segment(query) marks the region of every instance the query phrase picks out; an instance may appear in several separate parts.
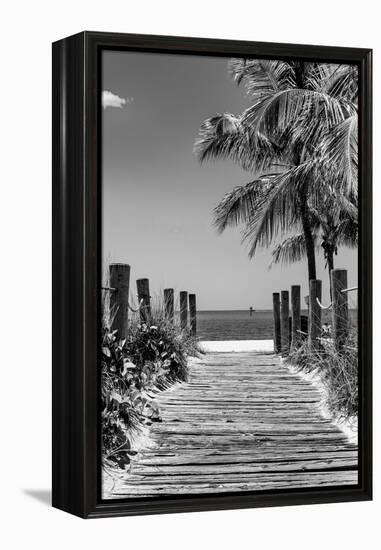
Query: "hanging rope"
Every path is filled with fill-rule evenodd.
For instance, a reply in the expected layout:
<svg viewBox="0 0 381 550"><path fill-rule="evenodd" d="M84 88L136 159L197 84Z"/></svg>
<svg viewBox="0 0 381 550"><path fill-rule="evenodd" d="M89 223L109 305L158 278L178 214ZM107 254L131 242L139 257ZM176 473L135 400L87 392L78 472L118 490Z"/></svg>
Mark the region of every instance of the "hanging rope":
<svg viewBox="0 0 381 550"><path fill-rule="evenodd" d="M343 289L339 292L343 293L353 291L358 290L358 287L352 287L350 288Z"/></svg>
<svg viewBox="0 0 381 550"><path fill-rule="evenodd" d="M320 308L324 310L329 309L332 307L332 301L328 306L324 306L316 296L316 301L320 307ZM343 293L358 290L358 287L350 287L352 288L343 289L339 292Z"/></svg>
<svg viewBox="0 0 381 550"><path fill-rule="evenodd" d="M324 310L326 309L330 309L332 306L332 301L328 306L324 306L320 301L318 297L316 297L316 301L320 307L320 308Z"/></svg>
<svg viewBox="0 0 381 550"><path fill-rule="evenodd" d="M143 307L144 303L144 299L142 298L139 303L138 307L136 309L134 308L128 303L127 306L130 311L134 313L139 312L142 307ZM106 291L113 292L117 291L117 289L112 287L102 287L102 290Z"/></svg>
<svg viewBox="0 0 381 550"><path fill-rule="evenodd" d="M128 302L128 307L131 312L135 313L139 311L143 307L144 303L144 299L142 298L139 303L138 307L135 309L131 307L129 303Z"/></svg>

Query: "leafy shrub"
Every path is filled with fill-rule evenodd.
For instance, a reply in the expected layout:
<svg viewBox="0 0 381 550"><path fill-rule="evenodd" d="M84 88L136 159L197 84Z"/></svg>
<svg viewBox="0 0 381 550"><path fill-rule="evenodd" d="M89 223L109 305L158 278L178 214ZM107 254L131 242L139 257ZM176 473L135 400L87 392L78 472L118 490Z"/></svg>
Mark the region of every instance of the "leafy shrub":
<svg viewBox="0 0 381 550"><path fill-rule="evenodd" d="M198 353L196 340L187 332L183 332L175 325L167 321L162 311L158 310L151 317L150 323L142 323L135 318L131 320L128 337L122 340L118 336L117 331L110 331L104 322L102 341L102 434L104 467L128 468L130 457L137 453L132 447L134 434L138 433L142 426L161 421L160 412L154 400L155 394L177 381L187 380L187 357Z"/></svg>

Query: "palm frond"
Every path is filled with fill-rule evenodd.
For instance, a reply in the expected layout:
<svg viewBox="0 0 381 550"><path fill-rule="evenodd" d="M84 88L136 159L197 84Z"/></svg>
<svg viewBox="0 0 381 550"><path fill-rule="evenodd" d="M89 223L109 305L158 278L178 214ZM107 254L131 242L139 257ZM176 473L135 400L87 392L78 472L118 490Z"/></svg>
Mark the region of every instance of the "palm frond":
<svg viewBox="0 0 381 550"><path fill-rule="evenodd" d="M340 65L336 64L321 63L317 62L307 63L307 69L305 79L305 87L312 90L322 91L326 91L326 84L339 69Z"/></svg>
<svg viewBox="0 0 381 550"><path fill-rule="evenodd" d="M358 70L356 66L347 64L345 65L340 65L334 66L335 68L328 77L322 81L321 89L332 96L356 104L358 96Z"/></svg>
<svg viewBox="0 0 381 550"><path fill-rule="evenodd" d="M337 241L339 245L343 245L352 248L356 248L358 245L358 221L353 219L348 218L342 221L339 227L338 235L337 237Z"/></svg>
<svg viewBox="0 0 381 550"><path fill-rule="evenodd" d="M331 129L329 134L325 138L320 147L320 151L322 158L322 162L326 168L326 172L336 179L336 187L347 195L357 198L358 190L358 129L357 114L349 117Z"/></svg>
<svg viewBox="0 0 381 550"><path fill-rule="evenodd" d="M289 232L291 228L298 224L300 217L298 194L301 188L305 188L309 182L309 172L304 165L300 165L287 170L280 174L275 174L270 176L262 176L263 179L268 179L270 186L270 190L261 199L257 201L256 209L248 223L243 235L243 241L249 241L249 257L253 256L258 246L269 246L275 236Z"/></svg>
<svg viewBox="0 0 381 550"><path fill-rule="evenodd" d="M255 98L295 86L293 70L292 66L288 63L283 61L275 60L232 59L229 63L229 72L237 84L241 84L243 82L247 93Z"/></svg>
<svg viewBox="0 0 381 550"><path fill-rule="evenodd" d="M248 223L254 214L258 204L269 191L271 187L271 182L267 179L259 178L244 185L235 187L233 190L226 194L214 210L214 225L220 234L229 226L236 226L242 223Z"/></svg>
<svg viewBox="0 0 381 550"><path fill-rule="evenodd" d="M200 161L220 158L231 159L245 169L260 173L267 172L282 164L282 173L266 173L245 185L236 187L222 199L214 211L214 224L220 233L230 226L245 224L242 240L249 244L249 257L253 256L258 246L269 246L279 235L285 239L274 250L273 261L296 261L304 255L306 248L303 234L290 237L291 230L300 231L301 219L316 239L320 234L330 249L336 250L338 244L357 243L357 98L358 78L356 66L298 61L232 59L229 64L230 74L237 84L243 84L252 104L238 117L229 113L219 114L205 121L201 126L194 150Z"/></svg>
<svg viewBox="0 0 381 550"><path fill-rule="evenodd" d="M303 233L299 233L285 239L275 247L272 253L272 259L271 263L269 267L271 268L273 264L283 263L288 264L300 261L306 257L306 248L305 237Z"/></svg>
<svg viewBox="0 0 381 550"><path fill-rule="evenodd" d="M311 137L311 119L315 128L317 119L321 128L326 129L343 121L348 115L348 109L339 100L319 91L304 89L286 89L268 95L259 99L242 114L242 121L249 129L252 134L261 133L269 139L275 139L280 134L291 129L300 141L304 142Z"/></svg>
<svg viewBox="0 0 381 550"><path fill-rule="evenodd" d="M214 159L229 159L237 163L245 170L262 170L270 166L274 159L279 157L279 153L276 150L276 146L262 134L252 135L240 118L233 115L225 113L226 114L219 114L204 121L199 130L199 136L196 140L194 146L194 153L201 162Z"/></svg>

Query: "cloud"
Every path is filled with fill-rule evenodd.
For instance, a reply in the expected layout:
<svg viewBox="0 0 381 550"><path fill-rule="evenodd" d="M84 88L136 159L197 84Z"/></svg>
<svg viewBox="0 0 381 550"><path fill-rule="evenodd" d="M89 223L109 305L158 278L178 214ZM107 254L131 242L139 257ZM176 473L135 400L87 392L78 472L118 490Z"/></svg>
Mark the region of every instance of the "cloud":
<svg viewBox="0 0 381 550"><path fill-rule="evenodd" d="M105 90L102 93L102 103L104 110L108 107L123 108L124 105L133 101L132 97L126 99L122 98L117 95L112 93L112 92Z"/></svg>

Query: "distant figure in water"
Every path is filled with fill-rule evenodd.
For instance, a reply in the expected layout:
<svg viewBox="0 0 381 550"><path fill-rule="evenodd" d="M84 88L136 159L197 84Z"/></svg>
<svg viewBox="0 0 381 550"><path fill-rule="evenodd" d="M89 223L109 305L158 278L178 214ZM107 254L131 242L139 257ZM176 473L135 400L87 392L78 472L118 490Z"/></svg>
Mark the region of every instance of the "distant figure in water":
<svg viewBox="0 0 381 550"><path fill-rule="evenodd" d="M251 308L250 306L250 311L249 309L250 313L250 317L251 317L254 311L255 311L252 306Z"/></svg>

